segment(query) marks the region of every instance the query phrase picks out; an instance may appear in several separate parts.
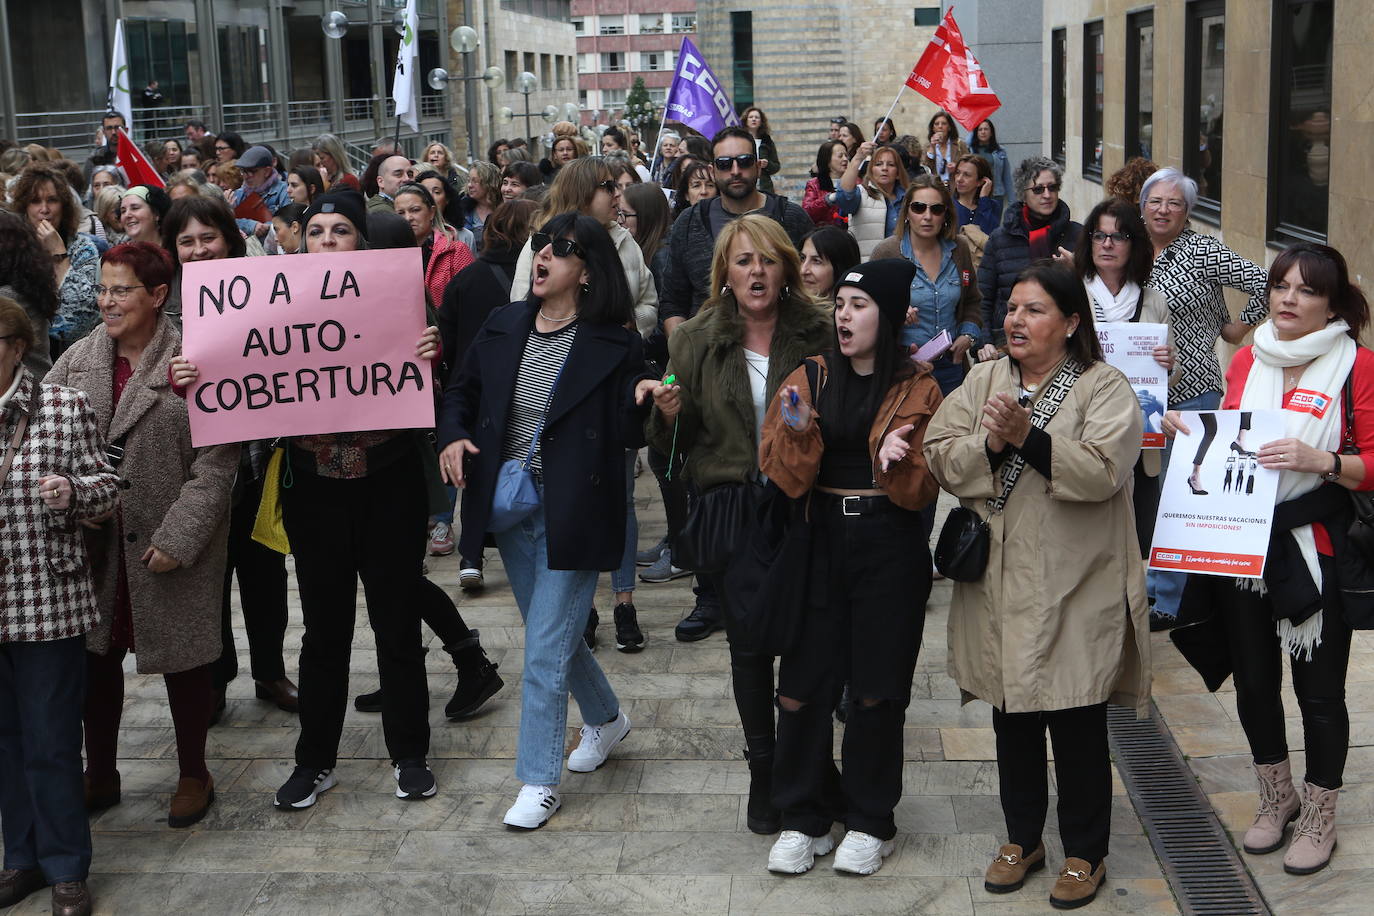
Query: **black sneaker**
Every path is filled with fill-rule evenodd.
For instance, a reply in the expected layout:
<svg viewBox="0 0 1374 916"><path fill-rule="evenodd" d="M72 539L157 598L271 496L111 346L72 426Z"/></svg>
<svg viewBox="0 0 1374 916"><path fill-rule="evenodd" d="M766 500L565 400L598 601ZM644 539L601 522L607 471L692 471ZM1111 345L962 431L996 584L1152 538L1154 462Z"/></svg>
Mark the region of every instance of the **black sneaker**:
<svg viewBox="0 0 1374 916"><path fill-rule="evenodd" d="M636 565L640 567L652 566L659 558L666 547L666 537L665 537L648 549L639 551L636 555Z"/></svg>
<svg viewBox="0 0 1374 916"><path fill-rule="evenodd" d="M374 713L380 713L383 707L382 690L379 689L370 693L360 695L355 697L354 704L356 710L361 712Z"/></svg>
<svg viewBox="0 0 1374 916"><path fill-rule="evenodd" d="M682 642L692 642L704 639L712 633L723 629L722 611L719 606L698 603L689 615L678 623L675 629L675 639Z"/></svg>
<svg viewBox="0 0 1374 916"><path fill-rule="evenodd" d="M594 650L596 646L596 631L599 621L598 614L595 607L592 607L590 611L584 631L584 640L589 650Z"/></svg>
<svg viewBox="0 0 1374 916"><path fill-rule="evenodd" d="M397 784L396 797L407 800L419 800L434 796L437 791L437 784L434 776L426 761L422 758L394 761L394 773Z"/></svg>
<svg viewBox="0 0 1374 916"><path fill-rule="evenodd" d="M637 614L635 606L631 603L623 603L615 605L614 612L616 647L619 651L630 653L641 651L644 644L644 636L637 622Z"/></svg>
<svg viewBox="0 0 1374 916"><path fill-rule="evenodd" d="M1167 615L1158 611L1152 607L1149 612L1149 628L1151 632L1155 632L1166 631L1175 628L1178 624L1178 620L1176 616Z"/></svg>
<svg viewBox="0 0 1374 916"><path fill-rule="evenodd" d="M316 769L304 766L296 766L292 774L277 792L274 801L274 807L285 811L306 809L314 805L319 794L335 786L336 782L332 769Z"/></svg>

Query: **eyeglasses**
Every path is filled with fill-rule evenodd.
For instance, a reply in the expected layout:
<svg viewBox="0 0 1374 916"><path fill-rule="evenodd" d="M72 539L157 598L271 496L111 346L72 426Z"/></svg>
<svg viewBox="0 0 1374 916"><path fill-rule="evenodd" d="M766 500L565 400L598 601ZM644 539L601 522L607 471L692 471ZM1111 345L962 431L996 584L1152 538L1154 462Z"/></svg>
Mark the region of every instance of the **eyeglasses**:
<svg viewBox="0 0 1374 916"><path fill-rule="evenodd" d="M606 191L612 195L616 194L619 190L619 186L615 180L611 179L607 179L596 184L595 187Z"/></svg>
<svg viewBox="0 0 1374 916"><path fill-rule="evenodd" d="M637 213L618 209L616 215L618 222L623 223L628 220L635 219L637 218Z"/></svg>
<svg viewBox="0 0 1374 916"><path fill-rule="evenodd" d="M221 152L219 153L230 151L232 148L226 145L216 145L214 148L216 152Z"/></svg>
<svg viewBox="0 0 1374 916"><path fill-rule="evenodd" d="M584 260L586 259L585 249L573 239L563 238L554 239L548 233L538 232L531 235L531 249L535 254L542 252L545 247L552 246L553 255L560 258L565 258L572 254Z"/></svg>
<svg viewBox="0 0 1374 916"><path fill-rule="evenodd" d="M1050 192L1057 194L1060 190L1062 185L1058 183L1043 185L1034 185L1029 189L1032 194L1038 196Z"/></svg>
<svg viewBox="0 0 1374 916"><path fill-rule="evenodd" d="M1090 236L1093 242L1101 244L1109 240L1116 244L1124 244L1131 241L1131 236L1122 232L1116 232L1108 233L1100 231L1093 231Z"/></svg>
<svg viewBox="0 0 1374 916"><path fill-rule="evenodd" d="M94 289L97 299L103 298L107 293L115 303L122 303L126 301L131 291L135 289L146 289L147 287L143 285L127 286L112 286L96 285Z"/></svg>
<svg viewBox="0 0 1374 916"><path fill-rule="evenodd" d="M714 165L717 170L724 172L732 171L732 165L736 164L742 169L748 169L754 166L759 158L754 154L741 154L736 156L719 156L714 158Z"/></svg>
<svg viewBox="0 0 1374 916"><path fill-rule="evenodd" d="M1169 211L1181 211L1186 209L1186 202L1182 200L1151 197L1145 201L1145 205L1151 209Z"/></svg>
<svg viewBox="0 0 1374 916"><path fill-rule="evenodd" d="M922 214L929 210L934 216L942 216L946 211L946 205L943 203L928 204L922 201L913 201L909 206L910 211L917 214Z"/></svg>

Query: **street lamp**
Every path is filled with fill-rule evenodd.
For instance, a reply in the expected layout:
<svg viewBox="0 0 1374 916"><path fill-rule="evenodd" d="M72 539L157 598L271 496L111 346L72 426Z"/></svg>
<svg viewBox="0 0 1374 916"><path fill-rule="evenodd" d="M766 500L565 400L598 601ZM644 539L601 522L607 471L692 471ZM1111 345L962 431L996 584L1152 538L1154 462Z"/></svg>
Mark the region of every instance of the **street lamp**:
<svg viewBox="0 0 1374 916"><path fill-rule="evenodd" d="M530 107L530 95L539 89L539 85L537 77L529 71L524 71L517 77L516 88L524 97L524 115L526 130L525 136L533 151L534 145L534 139L532 135Z"/></svg>
<svg viewBox="0 0 1374 916"><path fill-rule="evenodd" d="M454 51L463 57L464 76L452 75L443 67L432 68L427 77L428 86L436 90L442 90L448 82L459 81L463 82L467 158L469 165L474 161L473 149L477 144L475 121L477 108L474 82L480 80L490 89L500 88L504 81L504 72L499 68L491 65L478 75L473 75L473 52L481 45L477 31L470 26L464 25L453 29L450 35L450 44Z"/></svg>

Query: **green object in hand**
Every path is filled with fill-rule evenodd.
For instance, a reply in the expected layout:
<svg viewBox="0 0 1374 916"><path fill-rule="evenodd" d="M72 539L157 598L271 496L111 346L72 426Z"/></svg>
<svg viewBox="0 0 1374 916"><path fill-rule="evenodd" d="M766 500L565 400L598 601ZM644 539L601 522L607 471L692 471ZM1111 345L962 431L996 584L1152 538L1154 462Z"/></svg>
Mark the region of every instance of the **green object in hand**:
<svg viewBox="0 0 1374 916"><path fill-rule="evenodd" d="M675 374L671 374L664 378L662 384L666 386L670 386L675 384L676 378Z"/></svg>

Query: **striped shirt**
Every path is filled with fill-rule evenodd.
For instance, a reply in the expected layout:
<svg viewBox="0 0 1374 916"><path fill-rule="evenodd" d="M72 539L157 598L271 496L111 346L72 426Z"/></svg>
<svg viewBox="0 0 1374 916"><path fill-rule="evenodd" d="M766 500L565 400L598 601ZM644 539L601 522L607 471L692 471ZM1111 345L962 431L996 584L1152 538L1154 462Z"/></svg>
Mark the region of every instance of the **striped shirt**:
<svg viewBox="0 0 1374 916"><path fill-rule="evenodd" d="M555 382L573 345L579 323L575 321L565 327L546 333L531 329L519 365L504 437L502 455L503 460L525 460L535 435L544 421ZM542 472L542 434L541 442L534 454L530 467L537 473Z"/></svg>

